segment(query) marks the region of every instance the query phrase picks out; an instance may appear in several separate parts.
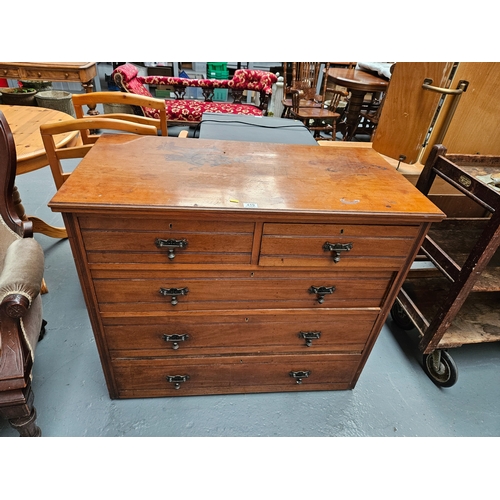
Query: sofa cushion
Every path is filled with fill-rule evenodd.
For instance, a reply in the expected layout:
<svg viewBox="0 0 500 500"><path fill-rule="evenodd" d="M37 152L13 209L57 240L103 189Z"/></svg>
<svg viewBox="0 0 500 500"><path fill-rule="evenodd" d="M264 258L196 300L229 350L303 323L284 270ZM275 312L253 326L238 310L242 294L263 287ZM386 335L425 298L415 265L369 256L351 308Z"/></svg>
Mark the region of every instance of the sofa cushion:
<svg viewBox="0 0 500 500"><path fill-rule="evenodd" d="M255 106L251 105L228 103L211 102L191 100L166 100L166 107L167 120L174 121L184 121L188 122L201 121L203 113L207 112L216 113L221 113L241 115L263 116L263 111Z"/></svg>

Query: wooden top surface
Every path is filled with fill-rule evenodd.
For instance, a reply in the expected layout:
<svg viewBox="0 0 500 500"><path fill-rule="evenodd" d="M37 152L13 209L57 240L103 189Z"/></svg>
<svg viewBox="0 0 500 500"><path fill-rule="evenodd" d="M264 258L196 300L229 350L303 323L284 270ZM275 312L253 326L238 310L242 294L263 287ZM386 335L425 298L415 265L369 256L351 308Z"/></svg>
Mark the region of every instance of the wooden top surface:
<svg viewBox="0 0 500 500"><path fill-rule="evenodd" d="M45 155L45 151L39 128L41 124L70 120L74 118L66 113L46 108L31 106L22 106L0 105L0 111L2 111L11 129L15 141L18 167L18 174L23 172L19 171L20 164ZM58 147L62 147L71 141L79 132L71 132L55 136L55 140Z"/></svg>
<svg viewBox="0 0 500 500"><path fill-rule="evenodd" d="M361 70L341 68L330 68L328 71L328 79L339 85L353 90L376 91L385 91L388 86L388 81Z"/></svg>
<svg viewBox="0 0 500 500"><path fill-rule="evenodd" d="M0 62L0 77L11 78L16 78L28 80L33 80L74 81L88 82L97 75L97 62Z"/></svg>
<svg viewBox="0 0 500 500"><path fill-rule="evenodd" d="M0 67L15 67L38 68L65 69L71 69L75 70L82 69L86 69L96 64L95 62L0 62Z"/></svg>
<svg viewBox="0 0 500 500"><path fill-rule="evenodd" d="M101 137L48 205L55 211L74 211L99 208L122 210L129 208L133 210L175 208L182 210L198 210L271 213L286 211L307 215L324 214L379 214L382 218L400 216L403 220L410 216L419 220L439 220L444 215L430 201L371 149L349 148L324 148L315 146L293 145L148 136L106 135Z"/></svg>

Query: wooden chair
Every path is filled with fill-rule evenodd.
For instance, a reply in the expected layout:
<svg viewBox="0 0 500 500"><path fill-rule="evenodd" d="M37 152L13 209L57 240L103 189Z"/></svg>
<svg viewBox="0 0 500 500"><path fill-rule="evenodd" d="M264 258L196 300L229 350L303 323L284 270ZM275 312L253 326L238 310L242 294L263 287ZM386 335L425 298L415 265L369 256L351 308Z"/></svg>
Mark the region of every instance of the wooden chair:
<svg viewBox="0 0 500 500"><path fill-rule="evenodd" d="M361 108L359 115L359 122L358 126L356 130L356 134L364 134L369 135L371 141L379 122L381 114L386 93L384 93L380 100L374 100L367 105L365 109Z"/></svg>
<svg viewBox="0 0 500 500"><path fill-rule="evenodd" d="M154 125L162 136L167 136L167 129L166 106L164 99L158 99L151 97L120 92L91 92L93 93L73 94L72 99L75 110L76 118L85 118L84 106L88 106L92 111L99 104L117 105L122 108L129 107L133 110L134 114L123 112L108 113L100 116L129 121L145 125ZM84 144L90 144L89 133L85 130L81 130L81 136Z"/></svg>
<svg viewBox="0 0 500 500"><path fill-rule="evenodd" d="M292 94L292 107L290 111L290 117L302 121L307 128L312 132L316 140L336 140L336 123L342 115L337 111L340 101L346 98L348 94L345 90L327 88L327 80L325 77L321 99L321 103L326 103L320 107L301 106L302 98L300 91L294 91ZM327 138L321 136L321 131L331 135L331 139Z"/></svg>
<svg viewBox="0 0 500 500"><path fill-rule="evenodd" d="M285 87L284 98L282 101L283 107L282 117L288 117L292 104L292 99L291 95L294 91L298 91L302 92L301 97L301 107L321 107L321 95L318 95L316 91L319 78L321 77L320 72L322 63L318 62L293 62L290 82L288 84L288 76L287 69L289 63L284 62L283 67Z"/></svg>
<svg viewBox="0 0 500 500"><path fill-rule="evenodd" d="M11 426L18 430L21 437L41 436L41 431L36 422L36 411L33 404L34 397L31 385L35 348L44 330L45 322L42 318L42 303L40 293L44 269L44 256L42 248L33 237L32 221L22 221L16 212L14 198L14 184L17 162L15 145L11 130L2 112L0 112L0 347L0 417L8 419Z"/></svg>
<svg viewBox="0 0 500 500"><path fill-rule="evenodd" d="M100 136L90 133L91 130L112 130L135 134L146 135L157 135L157 127L154 123L149 125L113 118L98 117L73 119L62 122L40 125L40 131L55 184L58 190L70 175L69 171L65 173L60 160L75 158L83 158L88 152ZM73 147L57 148L54 139L54 135L68 132L77 130L86 137L83 145L78 145Z"/></svg>

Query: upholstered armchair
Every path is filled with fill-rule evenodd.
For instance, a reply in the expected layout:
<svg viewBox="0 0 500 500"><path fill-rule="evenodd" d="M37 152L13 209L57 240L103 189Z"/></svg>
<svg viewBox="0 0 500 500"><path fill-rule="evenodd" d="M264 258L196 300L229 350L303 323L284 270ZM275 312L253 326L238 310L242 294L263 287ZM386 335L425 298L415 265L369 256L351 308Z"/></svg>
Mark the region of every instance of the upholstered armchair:
<svg viewBox="0 0 500 500"><path fill-rule="evenodd" d="M36 345L44 328L45 323L42 318L42 306L40 292L44 267L44 255L41 246L32 237L32 221L21 221L16 213L13 194L16 169L16 152L13 137L4 115L0 112L0 417L8 419L11 426L17 429L21 436L41 436L41 430L36 424L36 411L33 405L34 396L31 387L32 370Z"/></svg>

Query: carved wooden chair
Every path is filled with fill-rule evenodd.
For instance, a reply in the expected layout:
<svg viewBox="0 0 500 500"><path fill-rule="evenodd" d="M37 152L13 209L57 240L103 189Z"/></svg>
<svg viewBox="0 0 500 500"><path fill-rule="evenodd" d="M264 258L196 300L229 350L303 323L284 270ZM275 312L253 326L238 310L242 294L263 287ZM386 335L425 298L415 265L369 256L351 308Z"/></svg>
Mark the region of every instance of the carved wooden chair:
<svg viewBox="0 0 500 500"><path fill-rule="evenodd" d="M332 89L327 87L327 80L325 77L321 99L322 107L301 106L303 99L300 91L293 91L292 96L292 107L290 111L290 117L302 121L307 128L312 132L315 139L320 140L336 140L336 124L342 115L337 111L341 100L347 98L348 93L340 89ZM321 136L321 132L327 133L327 137Z"/></svg>
<svg viewBox="0 0 500 500"><path fill-rule="evenodd" d="M36 422L36 411L33 405L34 397L31 386L32 372L36 345L44 330L45 322L42 318L42 305L40 292L44 268L44 255L41 247L33 237L32 221L21 221L15 210L13 195L17 161L14 140L9 126L2 112L0 112L0 416L9 420L10 425L16 429L21 436L41 436L41 431Z"/></svg>
<svg viewBox="0 0 500 500"><path fill-rule="evenodd" d="M143 135L157 135L157 128L156 124L151 124L147 125L131 121L112 118L100 117L95 117L72 119L66 121L40 125L40 131L55 184L58 190L70 175L70 172L65 172L61 160L83 158L90 150L100 136L90 132L94 130L112 130ZM70 132L78 130L85 138L86 143L72 147L57 148L54 139L54 135Z"/></svg>
<svg viewBox="0 0 500 500"><path fill-rule="evenodd" d="M288 63L284 62L283 67L285 87L284 96L282 101L283 107L282 117L289 117L292 104L292 94L295 90L301 92L301 107L321 107L321 95L318 95L316 90L319 81L322 76L320 73L322 63L318 62L293 62L292 67L290 83L288 83Z"/></svg>
<svg viewBox="0 0 500 500"><path fill-rule="evenodd" d="M120 92L93 92L81 94L73 94L72 99L75 110L76 118L85 118L84 106L88 106L90 110L94 110L98 104L117 105L117 109L129 108L134 113L118 112L108 113L102 116L109 118L124 120L146 125L154 125L162 136L167 136L167 127L166 106L164 100L151 97ZM81 130L81 136L84 144L90 144L89 135L86 130ZM88 115L95 115L95 112L90 111Z"/></svg>

